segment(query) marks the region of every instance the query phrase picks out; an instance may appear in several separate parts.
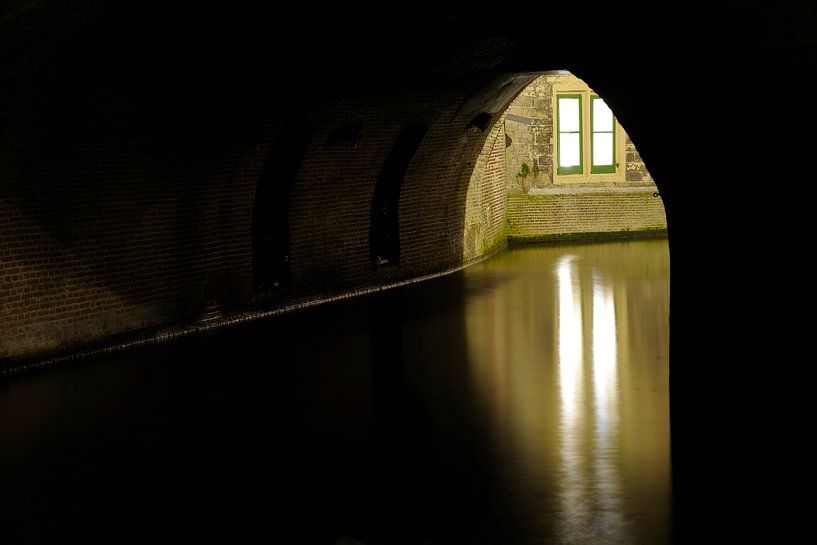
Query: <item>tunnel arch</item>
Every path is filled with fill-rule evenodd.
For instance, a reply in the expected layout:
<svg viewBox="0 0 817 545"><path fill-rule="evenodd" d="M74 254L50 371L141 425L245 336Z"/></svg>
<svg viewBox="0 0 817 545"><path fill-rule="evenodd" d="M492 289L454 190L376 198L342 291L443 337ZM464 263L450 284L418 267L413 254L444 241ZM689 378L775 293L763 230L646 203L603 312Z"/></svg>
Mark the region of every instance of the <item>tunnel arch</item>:
<svg viewBox="0 0 817 545"><path fill-rule="evenodd" d="M809 395L787 395L801 375L799 341L810 338L804 321L784 319L801 296L794 287L809 285L809 268L756 258L759 237L772 237L779 256L800 255L812 218L810 199L792 198L778 158L811 156L802 115L781 115L780 104L792 104L792 89L811 89L817 45L812 4L797 0L771 4L744 2L659 4L615 3L589 14L584 4L542 3L530 6L523 20L503 25L477 9L456 12L405 10L399 25L391 13L339 14L313 10L271 31L275 8L234 10L126 3L104 7L94 1L20 2L1 7L0 72L8 74L0 94L0 235L3 273L0 294L0 360L4 369L18 369L80 350L158 340L336 296L414 279L462 266L462 214L453 203L462 200L483 141L466 127L483 111L495 116L484 95L500 96L502 74L523 74L549 66L567 66L607 99L648 163L666 207L672 255L673 462L679 473L681 505L719 530L712 543L756 537L759 524L773 542L809 517L777 498L797 497L801 466L792 462L803 415L810 415ZM258 301L253 280L252 203L267 148L237 150L231 135L248 118L265 127L275 127L294 110L315 112L321 143L328 127L355 118L367 131L349 159L351 145L316 155L310 145L289 198L290 291L281 299ZM397 133L421 109L443 117L431 125L403 187L399 216L402 223L400 267L382 274L372 270L367 233L372 192L380 165ZM697 119L713 119L728 132L700 129ZM699 91L714 83L724 92L718 98ZM574 25L550 24L561 20L581 22L581 40ZM770 360L789 372L766 373ZM204 316L211 305L225 314ZM679 123L667 122L668 107ZM439 153L426 153L431 140Z"/></svg>

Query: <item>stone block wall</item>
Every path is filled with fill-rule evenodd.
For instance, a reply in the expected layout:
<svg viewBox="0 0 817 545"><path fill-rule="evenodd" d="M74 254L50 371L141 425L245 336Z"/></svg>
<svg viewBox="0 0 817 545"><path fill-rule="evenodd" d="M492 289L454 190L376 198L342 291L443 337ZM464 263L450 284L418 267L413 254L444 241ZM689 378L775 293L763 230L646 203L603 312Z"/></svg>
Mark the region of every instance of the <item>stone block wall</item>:
<svg viewBox="0 0 817 545"><path fill-rule="evenodd" d="M566 75L542 75L525 88L508 108L506 128L510 143L506 158L506 165L510 193L526 193L530 190L550 187L554 185L553 174L555 146L554 125L555 121L553 109L554 85L566 82L574 76ZM630 138L625 136L626 170L623 182L616 185L637 185L654 186L653 180Z"/></svg>
<svg viewBox="0 0 817 545"><path fill-rule="evenodd" d="M509 193L526 193L531 189L547 187L553 184L551 168L553 150L552 129L553 120L552 101L552 83L547 80L553 76L540 76L521 92L508 109L506 117L506 132L510 142L506 154L506 167Z"/></svg>
<svg viewBox="0 0 817 545"><path fill-rule="evenodd" d="M634 144L628 136L625 143L626 167L625 181L630 182L643 183L646 185L654 185L653 179L642 159Z"/></svg>

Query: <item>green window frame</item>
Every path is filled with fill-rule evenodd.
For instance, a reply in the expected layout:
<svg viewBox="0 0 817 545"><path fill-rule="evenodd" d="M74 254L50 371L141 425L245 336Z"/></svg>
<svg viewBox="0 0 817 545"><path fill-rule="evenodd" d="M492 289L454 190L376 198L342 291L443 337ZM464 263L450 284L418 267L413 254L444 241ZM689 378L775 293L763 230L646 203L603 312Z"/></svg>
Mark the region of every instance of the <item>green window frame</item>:
<svg viewBox="0 0 817 545"><path fill-rule="evenodd" d="M595 119L595 101L600 100L606 105L601 97L593 94L590 101L590 119L591 123L590 134L591 158L590 161L591 165L590 174L611 173L616 173L616 122L614 114L610 113L611 123L609 130L597 130ZM602 135L605 134L610 134L610 145L612 149L610 151L611 162L608 164L596 164L596 135Z"/></svg>
<svg viewBox="0 0 817 545"><path fill-rule="evenodd" d="M561 175L576 174L582 174L584 169L583 160L584 151L583 118L583 113L582 94L557 94L557 159L558 165L557 170L557 174ZM578 130L562 131L561 99L578 99ZM574 165L562 166L561 162L563 135L568 135L577 133L579 145L579 165Z"/></svg>

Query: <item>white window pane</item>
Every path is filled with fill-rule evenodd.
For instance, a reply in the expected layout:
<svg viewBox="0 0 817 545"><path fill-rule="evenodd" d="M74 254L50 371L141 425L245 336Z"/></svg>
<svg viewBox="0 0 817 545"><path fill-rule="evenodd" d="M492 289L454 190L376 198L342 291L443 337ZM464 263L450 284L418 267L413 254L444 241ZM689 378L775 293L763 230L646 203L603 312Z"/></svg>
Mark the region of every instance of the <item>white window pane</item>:
<svg viewBox="0 0 817 545"><path fill-rule="evenodd" d="M599 98L595 98L592 102L593 106L593 131L613 131L613 113L603 100Z"/></svg>
<svg viewBox="0 0 817 545"><path fill-rule="evenodd" d="M592 163L594 166L613 165L613 133L593 133Z"/></svg>
<svg viewBox="0 0 817 545"><path fill-rule="evenodd" d="M559 106L558 105L559 118L559 125L558 127L560 132L578 132L580 129L580 100L577 98L558 98Z"/></svg>
<svg viewBox="0 0 817 545"><path fill-rule="evenodd" d="M576 166L580 165L580 138L578 133L569 133L567 134L560 134L559 143L559 166L566 167Z"/></svg>

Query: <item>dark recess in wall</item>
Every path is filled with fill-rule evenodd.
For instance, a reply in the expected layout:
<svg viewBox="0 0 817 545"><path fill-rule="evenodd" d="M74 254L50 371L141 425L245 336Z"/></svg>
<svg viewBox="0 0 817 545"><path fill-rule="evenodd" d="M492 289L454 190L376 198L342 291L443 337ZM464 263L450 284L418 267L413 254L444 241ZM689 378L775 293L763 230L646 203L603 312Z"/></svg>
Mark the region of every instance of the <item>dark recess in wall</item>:
<svg viewBox="0 0 817 545"><path fill-rule="evenodd" d="M291 194L300 165L315 132L315 125L307 121L289 121L284 123L265 163L257 187L253 211L253 281L255 290L261 292L289 286L291 272L290 227L289 215Z"/></svg>
<svg viewBox="0 0 817 545"><path fill-rule="evenodd" d="M491 114L487 112L481 112L472 120L471 125L479 129L484 132L490 125L492 118Z"/></svg>
<svg viewBox="0 0 817 545"><path fill-rule="evenodd" d="M400 193L405 175L409 165L428 129L428 125L421 122L407 124L401 131L384 163L377 181L372 199L370 235L370 256L375 267L398 264L400 252L399 211Z"/></svg>

